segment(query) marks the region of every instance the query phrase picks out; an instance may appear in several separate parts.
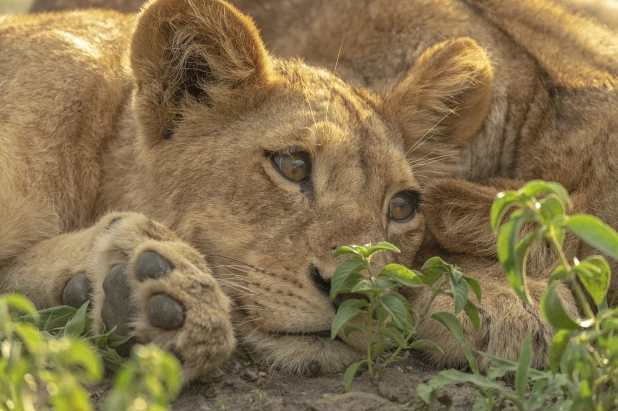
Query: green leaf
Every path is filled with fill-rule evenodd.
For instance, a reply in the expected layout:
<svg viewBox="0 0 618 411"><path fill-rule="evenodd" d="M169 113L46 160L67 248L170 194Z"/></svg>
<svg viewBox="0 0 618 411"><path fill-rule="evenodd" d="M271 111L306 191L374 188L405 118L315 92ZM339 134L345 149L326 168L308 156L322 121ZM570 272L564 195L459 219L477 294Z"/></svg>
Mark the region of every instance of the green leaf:
<svg viewBox="0 0 618 411"><path fill-rule="evenodd" d="M487 377L491 380L495 380L499 378L502 378L508 371L510 371L505 368L497 367L490 367L487 371Z"/></svg>
<svg viewBox="0 0 618 411"><path fill-rule="evenodd" d="M430 404L431 402L431 398L433 393L436 389L431 386L428 384L421 384L417 386L416 391L419 396L426 404Z"/></svg>
<svg viewBox="0 0 618 411"><path fill-rule="evenodd" d="M351 299L345 301L338 309L336 314L332 321L331 328L331 338L334 339L338 333L341 328L349 321L358 315L364 313L364 311L360 309L368 304L366 300Z"/></svg>
<svg viewBox="0 0 618 411"><path fill-rule="evenodd" d="M73 365L78 365L79 369L83 369L86 373L80 373L80 379L93 383L93 382L97 382L102 378L103 370L103 365L101 359L95 352L92 345L83 340L73 340L68 351L68 364Z"/></svg>
<svg viewBox="0 0 618 411"><path fill-rule="evenodd" d="M34 354L38 353L41 346L43 342L43 338L37 328L30 324L25 323L23 324L15 324L15 331L26 345L30 353Z"/></svg>
<svg viewBox="0 0 618 411"><path fill-rule="evenodd" d="M373 287L368 280L364 279L363 279L356 283L356 285L348 292L353 293L374 294L379 294L379 290L373 288Z"/></svg>
<svg viewBox="0 0 618 411"><path fill-rule="evenodd" d="M453 382L457 382L461 383L466 382L471 383L476 386L480 388L494 390L501 392L503 394L509 394L509 390L505 387L498 383L489 379L486 377L479 374L472 374L466 373L453 369L448 369L450 370L441 371L440 375L449 379Z"/></svg>
<svg viewBox="0 0 618 411"><path fill-rule="evenodd" d="M350 291L346 290L344 286L351 286L350 290L355 284L350 284L346 281L350 278L357 280L359 280L364 277L359 272L364 266L364 262L359 258L353 257L343 262L336 268L331 281L330 297L332 301L339 293Z"/></svg>
<svg viewBox="0 0 618 411"><path fill-rule="evenodd" d="M548 212L550 219L554 219L565 215L565 207L562 201L556 196L556 195L552 194L547 197L539 201L542 210Z"/></svg>
<svg viewBox="0 0 618 411"><path fill-rule="evenodd" d="M558 282L566 281L570 276L571 272L561 265L559 265L550 275L549 282L550 284L557 281Z"/></svg>
<svg viewBox="0 0 618 411"><path fill-rule="evenodd" d="M401 330L401 329L391 326L387 326L380 329L379 334L390 338L394 341L403 346L406 345L405 337L404 336Z"/></svg>
<svg viewBox="0 0 618 411"><path fill-rule="evenodd" d="M545 317L551 325L557 328L562 329L574 330L580 328L576 321L571 318L564 308L554 285L550 285L543 295L541 301L541 309Z"/></svg>
<svg viewBox="0 0 618 411"><path fill-rule="evenodd" d="M604 258L599 256L591 256L580 262L572 268L576 271L580 281L584 286L597 306L599 306L605 297L608 291L610 283L610 267Z"/></svg>
<svg viewBox="0 0 618 411"><path fill-rule="evenodd" d="M380 300L382 305L388 312L391 316L393 320L399 328L406 330L411 327L410 315L406 306L407 301L402 295L393 293L389 294L381 295Z"/></svg>
<svg viewBox="0 0 618 411"><path fill-rule="evenodd" d="M579 391L579 398L576 398L576 404L579 405L578 409L587 409L592 410L596 408L593 401L592 396L592 390L590 384L588 380L584 379L581 383Z"/></svg>
<svg viewBox="0 0 618 411"><path fill-rule="evenodd" d="M516 391L519 398L523 402L525 398L524 398L528 385L528 371L530 367L532 359L532 351L530 338L530 334L531 333L527 332L521 352L515 378Z"/></svg>
<svg viewBox="0 0 618 411"><path fill-rule="evenodd" d="M342 246L335 250L333 254L333 258L335 258L341 255L347 254L351 254L359 256L361 255L358 250L358 249L353 246Z"/></svg>
<svg viewBox="0 0 618 411"><path fill-rule="evenodd" d="M161 366L162 375L166 376L166 381L167 389L170 401L176 397L180 391L181 387L181 382L182 368L180 363L178 359L173 355L169 353L164 353Z"/></svg>
<svg viewBox="0 0 618 411"><path fill-rule="evenodd" d="M514 191L509 191L503 192L497 194L492 205L491 212L491 224L492 230L496 231L501 220L506 211L510 208L518 203L520 199L520 197L518 193Z"/></svg>
<svg viewBox="0 0 618 411"><path fill-rule="evenodd" d="M55 329L64 328L69 320L70 320L77 311L76 308L68 306L58 306L40 310L38 313L39 317L38 326L47 331L51 331Z"/></svg>
<svg viewBox="0 0 618 411"><path fill-rule="evenodd" d="M512 218L503 224L498 237L498 254L499 260L506 272L509 284L522 301L528 302L530 301L525 283L523 270L524 266L525 249L518 247L518 237L521 226L525 220L519 218ZM524 242L523 245L527 244L529 242Z"/></svg>
<svg viewBox="0 0 618 411"><path fill-rule="evenodd" d="M469 276L463 275L462 277L468 284L468 285L473 291L476 297L478 302L481 303L482 293L480 285L478 281L474 278Z"/></svg>
<svg viewBox="0 0 618 411"><path fill-rule="evenodd" d="M549 355L549 366L551 371L555 374L559 371L562 357L570 341L571 334L568 330L562 329L557 332L554 336Z"/></svg>
<svg viewBox="0 0 618 411"><path fill-rule="evenodd" d="M618 233L612 228L596 217L585 214L578 214L568 217L564 220L563 225L578 237L589 245L610 256L615 260L618 260Z"/></svg>
<svg viewBox="0 0 618 411"><path fill-rule="evenodd" d="M87 309L89 304L89 300L79 308L75 314L67 323L65 329L65 335L77 337L81 335L84 331L86 322Z"/></svg>
<svg viewBox="0 0 618 411"><path fill-rule="evenodd" d="M394 342L386 340L386 341L379 342L374 344L372 352L373 356L373 358L375 358L380 355L383 351L398 347L398 344Z"/></svg>
<svg viewBox="0 0 618 411"><path fill-rule="evenodd" d="M467 359L470 365L471 370L476 374L478 373L478 366L475 358L469 348L463 334L463 330L459 321L454 315L446 312L440 312L432 315L431 317L436 320L442 323L453 335L463 348Z"/></svg>
<svg viewBox="0 0 618 411"><path fill-rule="evenodd" d="M406 330L412 326L410 315L406 306L407 300L400 294L387 294L380 296L380 301L385 310L389 313L399 328Z"/></svg>
<svg viewBox="0 0 618 411"><path fill-rule="evenodd" d="M33 303L29 299L24 296L20 294L7 294L0 296L0 298L5 300L9 307L13 308L14 310L18 310L23 312L26 314L38 319L38 313Z"/></svg>
<svg viewBox="0 0 618 411"><path fill-rule="evenodd" d="M451 272L452 278L454 283L459 283L463 275L463 274L459 269L458 267L454 266L451 267Z"/></svg>
<svg viewBox="0 0 618 411"><path fill-rule="evenodd" d="M429 286L433 286L436 281L446 274L450 272L452 266L444 262L441 258L437 257L432 257L425 262L421 269L426 271L428 273L423 276L418 276L422 281Z"/></svg>
<svg viewBox="0 0 618 411"><path fill-rule="evenodd" d="M382 276L386 277L391 278L398 283L405 286L412 287L418 287L426 285L421 278L425 276L420 273L416 272L398 264L388 264L381 270L378 276Z"/></svg>
<svg viewBox="0 0 618 411"><path fill-rule="evenodd" d="M468 287L467 282L463 281L459 281L458 284L451 280L451 285L453 294L455 309L455 314L459 314L462 310L468 300Z"/></svg>
<svg viewBox="0 0 618 411"><path fill-rule="evenodd" d="M353 272L355 273L350 274L348 278L344 282L337 285L338 290L336 291L336 295L351 293L354 288L359 284L359 282L364 280L365 278L362 273L358 272ZM332 294L332 287L331 292Z"/></svg>
<svg viewBox="0 0 618 411"><path fill-rule="evenodd" d="M541 180L532 180L526 184L523 188L518 191L522 194L528 199L532 199L530 198L536 197L540 194L549 192L555 194L568 208L572 208L572 202L569 196L567 191L561 184L554 182L549 182Z"/></svg>
<svg viewBox="0 0 618 411"><path fill-rule="evenodd" d="M480 318L478 309L473 303L468 300L467 300L465 305L463 309L470 320L472 324L475 331L479 331L478 330L480 326Z"/></svg>
<svg viewBox="0 0 618 411"><path fill-rule="evenodd" d="M350 389L354 378L358 370L358 369L362 364L367 362L366 360L362 360L357 362L350 365L346 370L344 374L344 384L345 390L347 393Z"/></svg>
<svg viewBox="0 0 618 411"><path fill-rule="evenodd" d="M395 280L389 279L383 279L377 278L379 279L374 279L374 284L377 289L382 293L386 291L388 291L394 286L398 286L397 282Z"/></svg>
<svg viewBox="0 0 618 411"><path fill-rule="evenodd" d="M383 241L371 247L367 250L367 256L369 256L378 251L384 250L389 251L395 252L396 253L400 253L400 252L399 248L388 242Z"/></svg>
<svg viewBox="0 0 618 411"><path fill-rule="evenodd" d="M497 366L503 368L507 371L517 371L518 363L494 356L490 354L478 351L478 353L485 358ZM531 379L535 379L548 378L545 372L541 371L531 368L528 372Z"/></svg>
<svg viewBox="0 0 618 411"><path fill-rule="evenodd" d="M435 343L431 341L427 340L417 340L410 344L407 348L410 349L417 349L427 351L431 350L441 355L444 355L444 352L441 347L440 347Z"/></svg>
<svg viewBox="0 0 618 411"><path fill-rule="evenodd" d="M351 333L356 331L365 332L365 331L361 326L355 325L346 325L343 330L344 336L346 337Z"/></svg>
<svg viewBox="0 0 618 411"><path fill-rule="evenodd" d="M445 262L439 257L435 256L427 260L421 268L422 270L435 271L439 271L446 274L450 269L450 265Z"/></svg>
<svg viewBox="0 0 618 411"><path fill-rule="evenodd" d="M461 344L465 344L466 342L463 335L463 331L460 323L458 319L452 314L445 312L440 312L432 315L432 319L433 318L442 323L453 335L457 341Z"/></svg>

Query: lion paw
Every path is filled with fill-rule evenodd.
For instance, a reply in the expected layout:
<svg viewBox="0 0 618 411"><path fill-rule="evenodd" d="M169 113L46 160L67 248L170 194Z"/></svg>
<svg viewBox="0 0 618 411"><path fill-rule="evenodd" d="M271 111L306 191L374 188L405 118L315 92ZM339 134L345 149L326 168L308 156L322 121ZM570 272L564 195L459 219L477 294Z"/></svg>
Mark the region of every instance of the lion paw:
<svg viewBox="0 0 618 411"><path fill-rule="evenodd" d="M182 361L185 381L212 370L231 354L235 343L230 318L229 300L222 292L200 254L162 226L137 213L113 218L111 222L107 222L104 232L97 238L95 270L105 273L90 279L101 285L93 288L93 317L101 318L107 329L115 327L118 334L132 336L131 340L119 349L120 354L126 354L134 342L153 343L174 354ZM85 276L76 275L66 286L63 295L64 302L74 306L86 300L91 288Z"/></svg>

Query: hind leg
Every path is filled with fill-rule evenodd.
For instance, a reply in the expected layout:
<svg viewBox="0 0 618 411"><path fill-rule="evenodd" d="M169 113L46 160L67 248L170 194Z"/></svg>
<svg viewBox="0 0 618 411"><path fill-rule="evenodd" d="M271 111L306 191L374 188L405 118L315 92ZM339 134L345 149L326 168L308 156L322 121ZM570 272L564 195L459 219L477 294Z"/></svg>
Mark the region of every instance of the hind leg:
<svg viewBox="0 0 618 411"><path fill-rule="evenodd" d="M118 213L107 215L91 228L57 236L38 244L3 267L3 277L20 281L22 291L36 300L40 307L63 304L79 305L91 299L92 317L103 320L96 328L117 326L119 331L126 333L143 343L152 342L176 354L182 360L185 380L209 371L231 354L234 346L234 338L231 325L229 300L221 291L200 254L163 226L138 213Z"/></svg>

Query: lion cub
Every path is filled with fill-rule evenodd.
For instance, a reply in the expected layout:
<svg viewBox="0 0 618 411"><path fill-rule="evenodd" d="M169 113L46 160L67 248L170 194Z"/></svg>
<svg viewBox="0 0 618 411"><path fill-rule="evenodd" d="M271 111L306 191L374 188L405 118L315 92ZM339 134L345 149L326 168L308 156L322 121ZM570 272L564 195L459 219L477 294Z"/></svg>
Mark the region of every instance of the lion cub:
<svg viewBox="0 0 618 411"><path fill-rule="evenodd" d="M589 13L610 24L616 17L609 2L534 0L294 0L279 8L280 0L232 0L254 18L265 40L281 57L301 55L309 63L331 67L338 55L337 71L346 82L376 89L386 89L409 67L422 60L426 49L449 38L470 37L488 52L493 68L493 87L490 106L482 126L458 155L449 155L439 149L441 140L428 133L427 141L410 151L416 158L411 161L414 175L423 185L423 212L430 232L442 249L426 240L415 264L440 252L449 262L460 264L467 274L475 276L482 285L481 326L477 333L463 317L469 344L474 349L513 360L517 359L526 334L530 333L534 350L533 364L539 368L546 365L553 332L543 319L538 303L556 260L546 243L538 242L528 260L529 288L537 304L522 304L510 288L496 258L496 241L489 222L491 204L499 191L521 188L528 179L556 180L568 189L575 204L573 213L593 213L618 230L618 92L618 38L614 31L561 5L590 6ZM456 341L437 323L428 323L419 335L439 342L446 354L435 359L442 364L466 366L468 362ZM582 258L597 252L567 235L565 246L568 257ZM462 106L445 120L456 120L476 112L477 106ZM404 291L414 303L421 305L429 296L416 289ZM447 298L436 301L435 310L452 310L451 300ZM568 309L576 310L569 290L564 289L563 297ZM618 282L615 277L610 286L610 297L618 297ZM386 105L389 111L405 110L405 103ZM618 272L618 263L609 259L614 274ZM426 83L426 88L441 89L434 83ZM445 255L444 249L458 254Z"/></svg>
<svg viewBox="0 0 618 411"><path fill-rule="evenodd" d="M444 151L458 148L477 132L486 114L492 90L492 70L485 51L468 38L445 41L431 48L382 95L344 83L332 72L294 60L275 59L267 51L252 21L226 2L215 0L157 0L149 2L137 17L101 11L2 17L0 28L0 291L9 292L17 286L41 308L62 304L78 306L90 299L92 316L140 341L156 343L182 359L186 380L213 369L233 351L236 337L248 346L259 360L295 371L338 371L359 356L360 341L329 338L330 323L337 307L328 299L329 280L338 262L331 259L332 250L343 244L389 240L403 249L396 261L410 263L423 240L425 222L421 208L420 185L409 165L415 148L429 132Z"/></svg>

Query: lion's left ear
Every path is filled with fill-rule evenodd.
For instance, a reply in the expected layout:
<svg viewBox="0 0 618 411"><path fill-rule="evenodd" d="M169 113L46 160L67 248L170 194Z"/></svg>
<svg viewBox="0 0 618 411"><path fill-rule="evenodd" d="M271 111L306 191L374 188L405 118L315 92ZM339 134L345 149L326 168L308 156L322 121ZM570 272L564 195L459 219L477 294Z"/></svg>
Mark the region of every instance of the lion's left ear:
<svg viewBox="0 0 618 411"><path fill-rule="evenodd" d="M393 85L387 90L384 101L384 114L398 123L402 130L405 144L409 150L422 139L429 136L437 143L451 145L462 145L468 142L479 130L488 111L491 98L493 74L489 59L484 50L471 38L460 38L440 43L425 51L403 79Z"/></svg>

